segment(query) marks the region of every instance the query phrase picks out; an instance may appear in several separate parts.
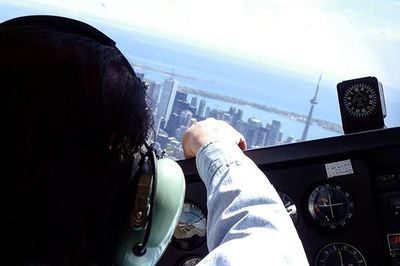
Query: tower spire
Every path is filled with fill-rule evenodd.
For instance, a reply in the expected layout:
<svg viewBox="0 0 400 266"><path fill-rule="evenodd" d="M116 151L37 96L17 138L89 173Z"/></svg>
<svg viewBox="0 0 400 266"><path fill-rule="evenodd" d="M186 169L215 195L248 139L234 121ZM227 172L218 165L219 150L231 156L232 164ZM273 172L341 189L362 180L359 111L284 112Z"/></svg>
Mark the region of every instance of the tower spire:
<svg viewBox="0 0 400 266"><path fill-rule="evenodd" d="M315 94L314 96L310 101L311 106L310 107L309 115L308 115L304 130L302 134L301 140L304 141L308 138L307 137L310 125L311 125L312 116L314 107L318 104L317 96L319 89L320 84L323 72L323 70L321 70L317 84Z"/></svg>

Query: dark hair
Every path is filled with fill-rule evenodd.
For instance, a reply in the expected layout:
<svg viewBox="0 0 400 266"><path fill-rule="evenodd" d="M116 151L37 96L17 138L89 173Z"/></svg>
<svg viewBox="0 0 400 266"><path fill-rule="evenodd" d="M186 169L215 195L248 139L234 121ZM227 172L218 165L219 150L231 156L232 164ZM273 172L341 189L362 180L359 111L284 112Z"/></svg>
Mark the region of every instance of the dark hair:
<svg viewBox="0 0 400 266"><path fill-rule="evenodd" d="M1 252L6 255L1 263L22 265L37 261L47 264L57 264L74 265L94 263L110 263L117 235L118 214L115 210L117 200L125 191L131 175L130 158L146 140L151 126L151 114L147 106L145 88L117 49L99 43L87 37L29 26L22 29L0 31L0 77L3 141L2 149L3 157L0 191L1 227L0 237L7 248Z"/></svg>

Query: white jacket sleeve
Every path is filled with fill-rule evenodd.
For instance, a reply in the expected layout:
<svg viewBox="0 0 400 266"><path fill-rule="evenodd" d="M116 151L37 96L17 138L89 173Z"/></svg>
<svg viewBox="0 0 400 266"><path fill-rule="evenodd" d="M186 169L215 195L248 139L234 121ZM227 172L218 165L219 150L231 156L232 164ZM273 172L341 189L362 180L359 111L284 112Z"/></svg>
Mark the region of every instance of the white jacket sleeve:
<svg viewBox="0 0 400 266"><path fill-rule="evenodd" d="M197 265L309 265L303 247L296 230L278 194L264 174L237 146L221 141L205 144L198 150L196 162L200 176L207 188L207 205L208 209L207 232L207 242L210 253Z"/></svg>

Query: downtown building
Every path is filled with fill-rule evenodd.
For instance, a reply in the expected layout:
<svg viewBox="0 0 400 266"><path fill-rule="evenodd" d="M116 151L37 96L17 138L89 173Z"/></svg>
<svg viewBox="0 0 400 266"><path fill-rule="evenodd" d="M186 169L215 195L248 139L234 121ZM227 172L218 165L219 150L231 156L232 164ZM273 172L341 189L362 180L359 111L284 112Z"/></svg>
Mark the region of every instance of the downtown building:
<svg viewBox="0 0 400 266"><path fill-rule="evenodd" d="M178 85L178 82L171 77L168 79L164 80L164 82L162 86L162 90L160 95L159 102L157 109L157 114L161 120L163 118L165 121L165 123L168 123L172 110L172 109L176 94Z"/></svg>

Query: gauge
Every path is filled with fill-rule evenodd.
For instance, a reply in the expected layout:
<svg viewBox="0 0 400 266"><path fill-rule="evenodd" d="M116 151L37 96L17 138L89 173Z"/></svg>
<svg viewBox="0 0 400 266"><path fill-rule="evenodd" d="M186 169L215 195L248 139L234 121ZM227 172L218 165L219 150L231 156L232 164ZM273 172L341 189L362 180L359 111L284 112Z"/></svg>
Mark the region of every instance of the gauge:
<svg viewBox="0 0 400 266"><path fill-rule="evenodd" d="M342 229L348 226L353 220L355 213L354 199L350 192L346 191L341 185L332 183L325 183L314 188L308 199L308 210L312 218L318 226L327 231L334 231Z"/></svg>
<svg viewBox="0 0 400 266"><path fill-rule="evenodd" d="M374 90L370 85L363 83L356 83L351 86L345 91L344 96L344 105L346 110L351 116L360 117L365 117L370 115L375 110L377 106L378 98Z"/></svg>
<svg viewBox="0 0 400 266"><path fill-rule="evenodd" d="M199 263L202 259L202 257L196 256L192 256L187 258L179 265L182 266L193 266Z"/></svg>
<svg viewBox="0 0 400 266"><path fill-rule="evenodd" d="M173 239L173 244L179 248L186 250L197 248L199 246L204 242L206 234L206 217L204 213L198 205L189 202L185 202L182 209L182 212L177 225L174 232Z"/></svg>
<svg viewBox="0 0 400 266"><path fill-rule="evenodd" d="M297 212L297 208L293 199L287 194L279 190L277 190L278 193L284 205L294 224L296 225L297 223L298 216Z"/></svg>
<svg viewBox="0 0 400 266"><path fill-rule="evenodd" d="M346 266L352 265L353 266L366 266L367 264L362 254L354 247L348 244L342 243L333 243L326 246L320 250L317 256L315 264L317 266L335 266L339 265Z"/></svg>

